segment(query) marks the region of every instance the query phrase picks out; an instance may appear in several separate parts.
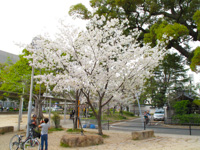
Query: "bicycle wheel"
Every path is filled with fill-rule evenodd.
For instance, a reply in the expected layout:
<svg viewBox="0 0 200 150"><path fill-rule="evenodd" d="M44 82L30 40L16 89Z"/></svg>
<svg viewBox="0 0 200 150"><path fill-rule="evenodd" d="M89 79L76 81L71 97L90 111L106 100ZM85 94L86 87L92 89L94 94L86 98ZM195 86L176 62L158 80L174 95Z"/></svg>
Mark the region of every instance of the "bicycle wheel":
<svg viewBox="0 0 200 150"><path fill-rule="evenodd" d="M24 150L29 150L30 149L35 150L39 150L40 148L40 144L38 140L36 139L29 139L25 141L24 146Z"/></svg>
<svg viewBox="0 0 200 150"><path fill-rule="evenodd" d="M14 135L11 139L9 145L10 150L16 150L20 147L20 143L18 142L20 142L19 137L19 135Z"/></svg>

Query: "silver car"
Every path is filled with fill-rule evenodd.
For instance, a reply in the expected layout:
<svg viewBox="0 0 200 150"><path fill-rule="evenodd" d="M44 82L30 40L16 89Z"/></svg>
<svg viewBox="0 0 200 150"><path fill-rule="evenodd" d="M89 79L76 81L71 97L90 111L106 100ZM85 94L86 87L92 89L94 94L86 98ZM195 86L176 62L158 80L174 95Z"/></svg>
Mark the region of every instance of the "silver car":
<svg viewBox="0 0 200 150"><path fill-rule="evenodd" d="M160 120L164 121L164 110L162 109L157 109L154 114L153 117L154 122L156 120Z"/></svg>

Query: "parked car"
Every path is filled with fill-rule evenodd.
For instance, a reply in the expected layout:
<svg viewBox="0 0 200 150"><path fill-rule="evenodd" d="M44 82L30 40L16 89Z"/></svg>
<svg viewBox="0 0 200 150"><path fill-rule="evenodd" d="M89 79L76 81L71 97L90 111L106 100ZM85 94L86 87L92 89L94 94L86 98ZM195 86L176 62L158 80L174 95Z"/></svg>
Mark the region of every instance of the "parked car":
<svg viewBox="0 0 200 150"><path fill-rule="evenodd" d="M52 109L50 110L55 111L62 111L63 109L59 107L52 107Z"/></svg>
<svg viewBox="0 0 200 150"><path fill-rule="evenodd" d="M52 111L59 111L61 109L58 107L52 107Z"/></svg>
<svg viewBox="0 0 200 150"><path fill-rule="evenodd" d="M164 109L157 109L154 114L153 117L154 122L156 120L160 120L164 121Z"/></svg>

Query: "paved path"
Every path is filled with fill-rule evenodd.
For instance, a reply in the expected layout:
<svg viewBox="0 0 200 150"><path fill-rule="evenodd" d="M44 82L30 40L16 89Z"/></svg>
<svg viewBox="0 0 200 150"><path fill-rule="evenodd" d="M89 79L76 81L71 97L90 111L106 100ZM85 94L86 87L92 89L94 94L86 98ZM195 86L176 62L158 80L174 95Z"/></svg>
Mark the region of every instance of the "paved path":
<svg viewBox="0 0 200 150"><path fill-rule="evenodd" d="M191 131L189 127L190 126L184 126L170 125L166 125L162 122L164 121L153 121L147 125L146 128L146 129L150 129L154 130L155 133L161 133L172 134L189 135L191 134L192 135L200 136L200 127L198 126L191 126ZM110 128L111 129L119 130L124 131L131 131L144 130L144 124L142 123L140 118L137 118L137 119L125 121L117 123L112 124Z"/></svg>

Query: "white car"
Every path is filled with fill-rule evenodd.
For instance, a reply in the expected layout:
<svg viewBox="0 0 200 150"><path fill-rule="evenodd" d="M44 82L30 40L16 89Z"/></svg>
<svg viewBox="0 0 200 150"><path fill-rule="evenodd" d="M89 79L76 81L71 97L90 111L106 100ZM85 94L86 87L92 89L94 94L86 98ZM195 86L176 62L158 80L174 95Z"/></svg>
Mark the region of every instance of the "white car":
<svg viewBox="0 0 200 150"><path fill-rule="evenodd" d="M154 122L156 120L160 120L164 121L164 109L157 109L154 114L153 117Z"/></svg>
<svg viewBox="0 0 200 150"><path fill-rule="evenodd" d="M53 111L57 111L62 110L58 107L52 107L51 111L52 110Z"/></svg>

